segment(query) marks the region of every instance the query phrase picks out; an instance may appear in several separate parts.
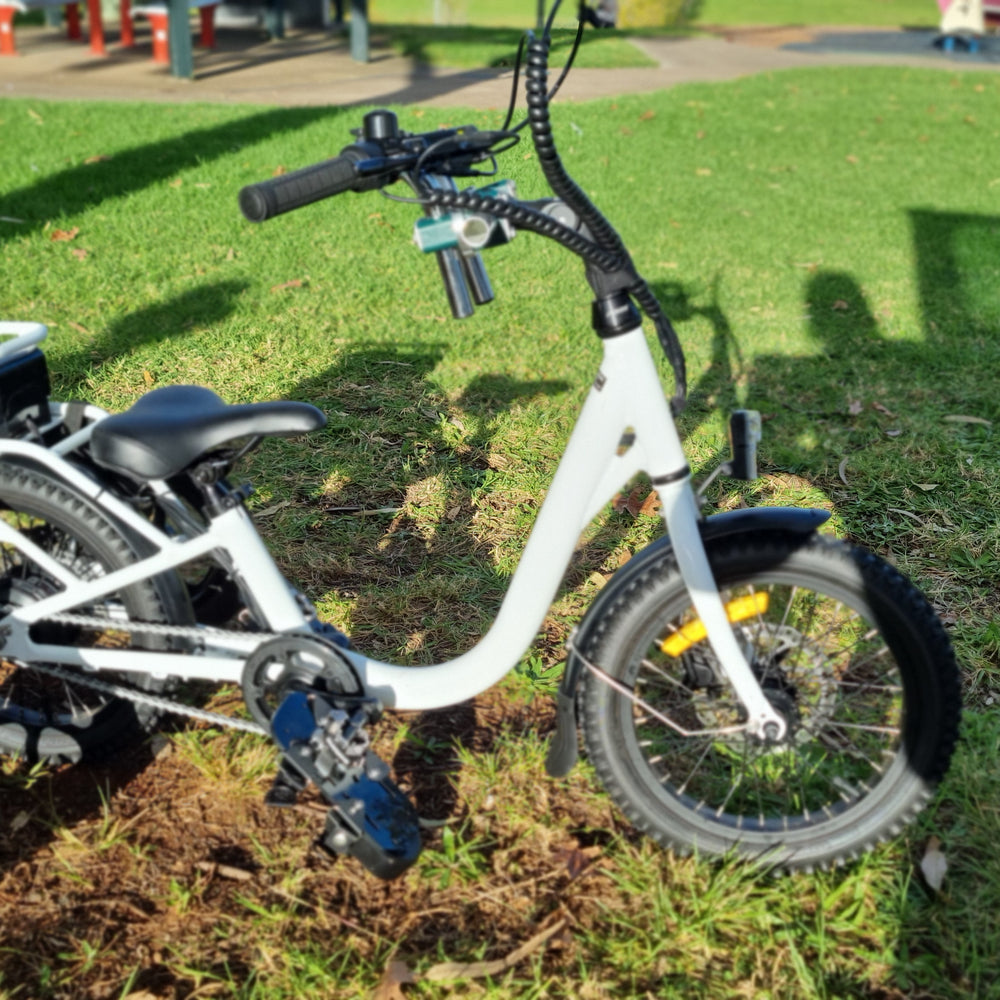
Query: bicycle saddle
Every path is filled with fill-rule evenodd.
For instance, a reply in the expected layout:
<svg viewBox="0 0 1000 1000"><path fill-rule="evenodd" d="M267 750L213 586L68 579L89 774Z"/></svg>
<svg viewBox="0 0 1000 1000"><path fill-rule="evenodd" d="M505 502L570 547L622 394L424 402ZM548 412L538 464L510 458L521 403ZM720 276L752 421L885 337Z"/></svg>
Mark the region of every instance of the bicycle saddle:
<svg viewBox="0 0 1000 1000"><path fill-rule="evenodd" d="M144 395L126 411L106 418L95 425L90 442L92 458L101 466L141 480L166 479L184 470L207 452L238 438L262 436L293 436L321 428L327 423L324 414L312 405L291 400L229 405L210 389L193 385L171 385L154 390Z"/></svg>

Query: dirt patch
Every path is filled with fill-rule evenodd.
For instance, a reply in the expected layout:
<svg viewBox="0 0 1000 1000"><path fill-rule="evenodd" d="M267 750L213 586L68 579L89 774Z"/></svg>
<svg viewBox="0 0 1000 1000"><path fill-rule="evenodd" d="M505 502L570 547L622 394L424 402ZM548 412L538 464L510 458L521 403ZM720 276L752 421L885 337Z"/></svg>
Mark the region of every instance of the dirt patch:
<svg viewBox="0 0 1000 1000"><path fill-rule="evenodd" d="M34 776L26 767L0 779L0 996L104 999L135 993L164 998L225 995L261 979L293 984L295 970L307 954L380 973L390 952L413 962L424 956L504 956L554 919L593 920L601 848L618 823L580 775L558 784L533 768L515 769L512 748L525 735L535 739L551 725L551 708L542 700L526 704L494 691L456 708L384 719L376 744L425 819L425 853L418 865L396 883L381 883L351 859L332 858L315 845L326 811L322 803L308 796L293 809L270 809L262 804L271 774L262 739L196 730L153 742L159 753L146 751L108 767L65 767ZM460 745L495 762L496 781L462 767ZM560 938L545 945L562 961ZM450 852L440 850L445 829L451 831Z"/></svg>

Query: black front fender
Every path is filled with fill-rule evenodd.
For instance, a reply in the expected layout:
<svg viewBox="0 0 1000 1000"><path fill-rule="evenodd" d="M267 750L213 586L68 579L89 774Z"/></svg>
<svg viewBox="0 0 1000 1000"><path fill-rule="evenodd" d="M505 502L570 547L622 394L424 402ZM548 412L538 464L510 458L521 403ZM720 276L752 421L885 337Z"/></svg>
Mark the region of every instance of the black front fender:
<svg viewBox="0 0 1000 1000"><path fill-rule="evenodd" d="M769 531L782 531L801 535L804 541L831 517L829 511L813 508L773 507L754 507L725 512L710 516L698 524L703 543L728 536ZM550 745L545 768L552 777L564 776L571 769L577 758L576 692L583 665L580 657L571 650L557 696L557 730ZM672 541L666 534L640 551L615 573L601 590L582 619L573 636L573 648L586 648L590 631L620 593L650 565L672 549Z"/></svg>

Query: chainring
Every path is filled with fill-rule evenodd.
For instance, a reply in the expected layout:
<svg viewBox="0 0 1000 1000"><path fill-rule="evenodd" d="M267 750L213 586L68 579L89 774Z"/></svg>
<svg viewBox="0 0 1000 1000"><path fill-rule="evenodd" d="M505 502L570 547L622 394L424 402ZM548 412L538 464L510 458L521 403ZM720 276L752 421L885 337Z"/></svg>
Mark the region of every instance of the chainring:
<svg viewBox="0 0 1000 1000"><path fill-rule="evenodd" d="M241 677L241 685L245 703L253 719L268 730L273 712L291 691L298 689L353 696L362 695L363 687L352 664L336 645L316 635L289 635L274 638L263 643L247 658Z"/></svg>

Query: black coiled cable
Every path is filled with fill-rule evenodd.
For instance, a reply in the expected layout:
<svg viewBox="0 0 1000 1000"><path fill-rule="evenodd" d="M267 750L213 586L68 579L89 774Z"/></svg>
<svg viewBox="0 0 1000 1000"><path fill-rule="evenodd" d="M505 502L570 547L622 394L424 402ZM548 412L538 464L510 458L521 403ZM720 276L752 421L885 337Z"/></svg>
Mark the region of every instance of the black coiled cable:
<svg viewBox="0 0 1000 1000"><path fill-rule="evenodd" d="M594 262L605 273L621 272L626 279L626 288L655 327L660 344L673 369L675 380L675 394L670 404L675 415L680 413L686 402L687 380L684 354L675 330L649 286L636 270L627 249L617 232L566 171L558 154L552 132L547 87L548 53L550 42L547 30L541 38L528 34L525 81L529 126L542 171L554 193L576 212L593 237L594 245L606 254L610 266ZM579 253L584 260L591 264L590 256ZM580 253L561 239L561 244Z"/></svg>

